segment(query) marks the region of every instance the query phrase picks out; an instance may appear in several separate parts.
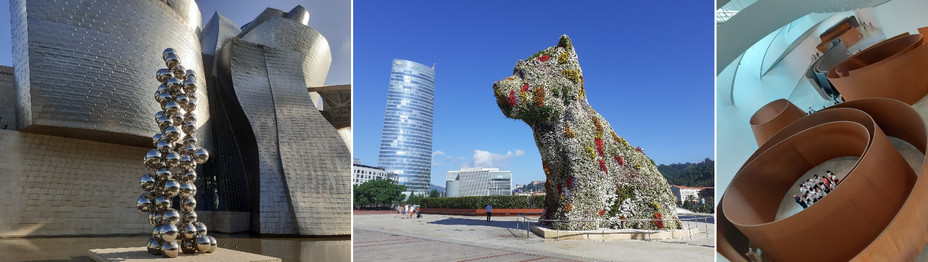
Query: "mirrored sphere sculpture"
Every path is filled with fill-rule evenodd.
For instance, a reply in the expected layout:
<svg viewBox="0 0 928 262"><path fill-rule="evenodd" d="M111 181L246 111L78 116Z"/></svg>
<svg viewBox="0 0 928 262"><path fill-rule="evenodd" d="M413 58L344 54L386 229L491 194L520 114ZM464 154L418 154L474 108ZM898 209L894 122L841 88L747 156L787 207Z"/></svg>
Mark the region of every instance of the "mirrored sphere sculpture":
<svg viewBox="0 0 928 262"><path fill-rule="evenodd" d="M187 254L214 252L217 246L215 238L207 235L207 228L205 224L197 221L196 206L196 165L205 163L209 157L206 149L199 147L195 136L197 117L193 112L197 106L197 87L196 72L181 65L180 57L173 48L168 48L161 54L167 68L157 69L155 76L158 83L153 99L163 110L155 115L154 120L159 128L152 137L152 144L154 148L147 153L143 160L144 165L154 171L142 175L138 186L145 192L137 199L136 208L143 213L148 213L148 220L152 227L152 236L147 242L148 253L170 258L177 257L180 252ZM178 203L179 209L174 209L171 203Z"/></svg>

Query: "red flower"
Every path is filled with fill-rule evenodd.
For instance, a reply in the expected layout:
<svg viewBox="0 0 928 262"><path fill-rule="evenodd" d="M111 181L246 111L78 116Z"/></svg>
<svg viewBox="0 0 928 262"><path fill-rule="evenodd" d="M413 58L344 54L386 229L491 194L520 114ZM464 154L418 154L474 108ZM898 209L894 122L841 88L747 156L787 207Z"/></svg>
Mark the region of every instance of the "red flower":
<svg viewBox="0 0 928 262"><path fill-rule="evenodd" d="M662 220L655 220L657 221L652 221L652 223L659 228L664 228L664 224ZM660 212L655 212L653 219L662 219Z"/></svg>
<svg viewBox="0 0 928 262"><path fill-rule="evenodd" d="M598 216L603 216L605 214L605 210L601 209L600 209L598 214L600 215Z"/></svg>
<svg viewBox="0 0 928 262"><path fill-rule="evenodd" d="M568 177L567 180L567 186L568 188L572 188L572 177Z"/></svg>
<svg viewBox="0 0 928 262"><path fill-rule="evenodd" d="M643 149L641 147L637 147L636 150L637 151L641 153L643 153Z"/></svg>
<svg viewBox="0 0 928 262"><path fill-rule="evenodd" d="M597 151L600 156L603 156L603 143L602 139L598 138L595 139L596 147Z"/></svg>
<svg viewBox="0 0 928 262"><path fill-rule="evenodd" d="M550 57L550 55L545 55L538 57L538 61L539 60L543 62L546 62Z"/></svg>
<svg viewBox="0 0 928 262"><path fill-rule="evenodd" d="M619 164L620 165L624 165L624 159L620 156L615 156L614 158Z"/></svg>
<svg viewBox="0 0 928 262"><path fill-rule="evenodd" d="M598 159L601 168L607 175L608 173L608 171L604 160L600 159Z"/></svg>
<svg viewBox="0 0 928 262"><path fill-rule="evenodd" d="M528 91L529 87L529 85L527 84L523 84L522 89L521 87L521 92L525 92Z"/></svg>
<svg viewBox="0 0 928 262"><path fill-rule="evenodd" d="M514 91L511 90L509 94L508 102L511 108L516 106L516 100L514 95Z"/></svg>

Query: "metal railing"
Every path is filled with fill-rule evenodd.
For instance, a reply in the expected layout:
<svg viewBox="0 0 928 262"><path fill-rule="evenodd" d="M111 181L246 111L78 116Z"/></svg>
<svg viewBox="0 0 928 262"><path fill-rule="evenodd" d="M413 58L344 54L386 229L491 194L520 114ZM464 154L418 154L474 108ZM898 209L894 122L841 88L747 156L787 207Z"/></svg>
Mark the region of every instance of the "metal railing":
<svg viewBox="0 0 928 262"><path fill-rule="evenodd" d="M689 226L695 223L695 227L683 227L689 234L689 239L693 239L693 235L689 229L696 228L698 231L701 223L704 227L706 238L710 236L709 228L710 218L714 222L714 215L704 214L687 214L688 218L668 219L621 219L617 218L605 219L560 220L554 219L539 219L526 217L525 214L519 214L516 229L520 230L524 228L526 238L530 237L531 227L532 223L538 224L543 222L550 223L560 222L565 223L599 223L600 234L603 242L605 241L606 229L603 225L614 224L624 224L628 222L644 222L667 221L680 221L681 227L685 221L687 226ZM634 233L645 233L648 237L648 241L651 241L651 234L658 233L662 230L640 230L636 229ZM555 240L560 240L560 229L554 228L556 235Z"/></svg>

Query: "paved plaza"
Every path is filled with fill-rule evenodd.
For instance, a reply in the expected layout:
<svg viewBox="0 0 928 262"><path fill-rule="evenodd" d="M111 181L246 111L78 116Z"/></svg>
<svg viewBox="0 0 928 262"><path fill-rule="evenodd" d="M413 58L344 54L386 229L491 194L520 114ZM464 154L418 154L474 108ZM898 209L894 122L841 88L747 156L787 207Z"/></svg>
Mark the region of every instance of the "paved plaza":
<svg viewBox="0 0 928 262"><path fill-rule="evenodd" d="M353 249L355 261L560 261L712 261L715 256L715 226L713 222L699 224L701 234L690 239L678 239L654 241L630 240L611 240L603 241L581 240L546 240L526 232L518 217L494 217L492 223L487 223L484 217L457 216L424 214L421 219L403 219L394 214L355 214L354 219Z"/></svg>

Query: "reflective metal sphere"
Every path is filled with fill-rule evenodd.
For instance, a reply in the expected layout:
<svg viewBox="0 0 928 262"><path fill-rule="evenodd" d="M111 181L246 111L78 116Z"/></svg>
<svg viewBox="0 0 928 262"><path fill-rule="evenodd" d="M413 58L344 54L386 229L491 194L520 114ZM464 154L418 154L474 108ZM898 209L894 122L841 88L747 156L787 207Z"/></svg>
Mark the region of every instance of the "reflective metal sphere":
<svg viewBox="0 0 928 262"><path fill-rule="evenodd" d="M192 158L188 155L183 155L182 157L181 155L180 161L178 165L180 167L183 169L192 169L193 167L194 162Z"/></svg>
<svg viewBox="0 0 928 262"><path fill-rule="evenodd" d="M166 116L161 116L156 122L158 125L162 133L165 129L169 127L174 126L174 121L170 118Z"/></svg>
<svg viewBox="0 0 928 262"><path fill-rule="evenodd" d="M161 68L163 69L158 69L156 73L156 78L159 82L163 83L167 81L172 75L170 70L166 68Z"/></svg>
<svg viewBox="0 0 928 262"><path fill-rule="evenodd" d="M177 66L177 67L173 69L173 74L175 78L181 79L185 79L186 77L186 70L187 70L184 66L180 65Z"/></svg>
<svg viewBox="0 0 928 262"><path fill-rule="evenodd" d="M177 154L172 152L164 155L164 161L167 167L172 168L176 167L179 163L180 161L180 156Z"/></svg>
<svg viewBox="0 0 928 262"><path fill-rule="evenodd" d="M161 226L160 224L158 225L153 226L152 233L153 238L155 238L157 242L163 242L162 237Z"/></svg>
<svg viewBox="0 0 928 262"><path fill-rule="evenodd" d="M165 168L161 168L157 170L155 174L155 178L158 180L166 180L170 178L172 173Z"/></svg>
<svg viewBox="0 0 928 262"><path fill-rule="evenodd" d="M171 206L171 201L170 199L165 197L166 196L159 196L155 199L154 203L156 209L159 210L165 210Z"/></svg>
<svg viewBox="0 0 928 262"><path fill-rule="evenodd" d="M195 123L197 120L197 115L194 113L190 112L185 115L183 121L186 122L191 122Z"/></svg>
<svg viewBox="0 0 928 262"><path fill-rule="evenodd" d="M170 153L174 153L173 143L171 143L165 140L161 140L156 144L156 148L163 156Z"/></svg>
<svg viewBox="0 0 928 262"><path fill-rule="evenodd" d="M192 254L196 252L197 250L195 247L195 240L186 240L186 239L179 242L181 251L186 254Z"/></svg>
<svg viewBox="0 0 928 262"><path fill-rule="evenodd" d="M148 219L150 224L154 226L160 224L157 222L159 222L156 218L156 212L151 212L149 213L149 217Z"/></svg>
<svg viewBox="0 0 928 262"><path fill-rule="evenodd" d="M187 182L181 183L178 196L179 195L184 198L188 198L193 199L194 194L196 190L195 186L192 182L188 181ZM183 204L187 204L185 200Z"/></svg>
<svg viewBox="0 0 928 262"><path fill-rule="evenodd" d="M184 138L183 143L185 146L194 145L194 147L197 143L198 142L196 138L191 136L188 136Z"/></svg>
<svg viewBox="0 0 928 262"><path fill-rule="evenodd" d="M210 249L205 253L210 253L214 252L217 248L218 247L218 243L214 237L212 236L208 236L210 243Z"/></svg>
<svg viewBox="0 0 928 262"><path fill-rule="evenodd" d="M196 202L195 198L191 197L187 198L185 198L180 206L182 210L186 212L193 212L196 206ZM192 223L197 221L186 221Z"/></svg>
<svg viewBox="0 0 928 262"><path fill-rule="evenodd" d="M188 98L189 99L194 99L194 100L198 99L198 94L195 92L190 92L185 94Z"/></svg>
<svg viewBox="0 0 928 262"><path fill-rule="evenodd" d="M158 141L162 140L163 136L161 133L160 133L153 135L152 140L153 146L157 146ZM159 110L159 114L161 113Z"/></svg>
<svg viewBox="0 0 928 262"><path fill-rule="evenodd" d="M146 213L150 212L153 205L153 204L148 194L149 193L144 193L142 194L141 194L137 201L137 209L142 213Z"/></svg>
<svg viewBox="0 0 928 262"><path fill-rule="evenodd" d="M164 241L168 242L173 241L177 238L179 234L178 229L174 224L170 223L161 226L160 233L161 231L161 237Z"/></svg>
<svg viewBox="0 0 928 262"><path fill-rule="evenodd" d="M174 123L177 124L183 123L183 117L179 114L174 114L176 115L172 115L171 118Z"/></svg>
<svg viewBox="0 0 928 262"><path fill-rule="evenodd" d="M173 151L179 154L184 155L189 154L191 153L186 152L186 147L181 143L175 143L173 149Z"/></svg>
<svg viewBox="0 0 928 262"><path fill-rule="evenodd" d="M191 183L194 183L197 178L197 175L195 171L194 170L190 170L186 172L185 172L183 176L186 181L192 185L194 185ZM190 193L193 195L195 195L196 189L195 185L193 188L193 192Z"/></svg>
<svg viewBox="0 0 928 262"><path fill-rule="evenodd" d="M165 257L170 258L176 258L179 252L179 246L177 242L175 241L166 241L162 246L162 256Z"/></svg>
<svg viewBox="0 0 928 262"><path fill-rule="evenodd" d="M187 77L196 77L196 73L193 69L189 69L186 71Z"/></svg>
<svg viewBox="0 0 928 262"><path fill-rule="evenodd" d="M139 187L144 191L150 191L155 185L155 178L151 176L152 175L146 173L141 177Z"/></svg>
<svg viewBox="0 0 928 262"><path fill-rule="evenodd" d="M172 100L172 96L171 96L170 92L159 92L157 95L156 99L162 107L166 105L167 103L168 102Z"/></svg>
<svg viewBox="0 0 928 262"><path fill-rule="evenodd" d="M195 240L196 238L196 228L193 223L184 223L184 227L181 231L181 237L186 240Z"/></svg>
<svg viewBox="0 0 928 262"><path fill-rule="evenodd" d="M199 101L195 98L188 96L188 99L189 101L183 109L189 112L195 111L197 107L197 101Z"/></svg>
<svg viewBox="0 0 928 262"><path fill-rule="evenodd" d="M172 116L177 114L180 112L181 108L179 104L172 100L168 100L162 107L165 113Z"/></svg>
<svg viewBox="0 0 928 262"><path fill-rule="evenodd" d="M183 105L189 102L187 96L186 96L183 94L178 94L174 99L179 105Z"/></svg>
<svg viewBox="0 0 928 262"><path fill-rule="evenodd" d="M167 60L168 53L169 54L175 54L176 56L176 52L175 49L171 48L167 48L163 51L162 56L163 60Z"/></svg>
<svg viewBox="0 0 928 262"><path fill-rule="evenodd" d="M172 208L168 207L164 212L163 217L163 222L167 224L175 224L179 222L181 217L180 212ZM176 230L176 225L175 228Z"/></svg>
<svg viewBox="0 0 928 262"><path fill-rule="evenodd" d="M205 253L210 250L211 244L211 243L208 237L209 236L202 235L197 238L196 244L195 246L200 253Z"/></svg>
<svg viewBox="0 0 928 262"><path fill-rule="evenodd" d="M180 140L180 132L177 128L172 126L165 129L164 135L167 139L170 142L174 142L178 141L179 138Z"/></svg>
<svg viewBox="0 0 928 262"><path fill-rule="evenodd" d="M154 237L152 237L148 240L147 245L147 249L150 254L155 255L160 255L161 251L160 250L160 245Z"/></svg>
<svg viewBox="0 0 928 262"><path fill-rule="evenodd" d="M196 225L197 230L197 234L200 236L205 236L208 232L207 233L207 228L205 224L201 222L197 222Z"/></svg>
<svg viewBox="0 0 928 262"><path fill-rule="evenodd" d="M167 179L164 184L163 189L164 194L168 196L168 197L172 197L177 196L180 191L180 183L172 179Z"/></svg>
<svg viewBox="0 0 928 262"><path fill-rule="evenodd" d="M191 134L195 132L196 130L196 126L194 122L187 122L183 124L182 129L185 134Z"/></svg>
<svg viewBox="0 0 928 262"><path fill-rule="evenodd" d="M180 145L178 150L176 151L181 152L184 154L191 155L195 154L197 147L193 145L189 145L185 146L181 144L178 145Z"/></svg>
<svg viewBox="0 0 928 262"><path fill-rule="evenodd" d="M161 155L157 150L153 149L148 152L144 158L144 163L145 163L147 167L154 169L159 168L163 166L163 164L161 161Z"/></svg>
<svg viewBox="0 0 928 262"><path fill-rule="evenodd" d="M209 154L205 148L201 148L194 153L194 158L197 164L204 164L209 158Z"/></svg>
<svg viewBox="0 0 928 262"><path fill-rule="evenodd" d="M196 78L194 77L188 77L183 83L183 91L186 93L193 93L197 91Z"/></svg>
<svg viewBox="0 0 928 262"><path fill-rule="evenodd" d="M196 212L192 210L191 210L184 214L184 216L183 221L187 223L192 223L197 222L198 216Z"/></svg>
<svg viewBox="0 0 928 262"><path fill-rule="evenodd" d="M180 65L179 58L175 53L169 53L171 54L167 54L164 58L165 64L169 69L173 69Z"/></svg>

